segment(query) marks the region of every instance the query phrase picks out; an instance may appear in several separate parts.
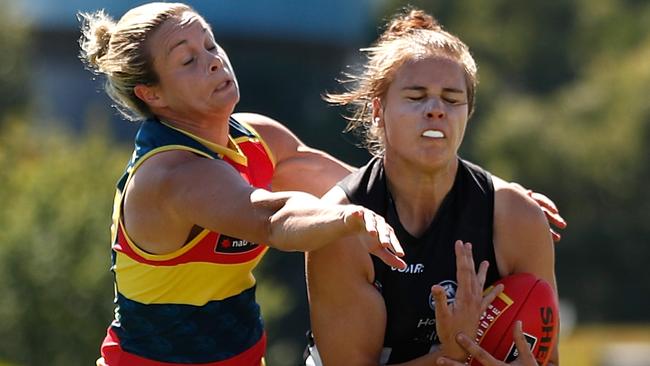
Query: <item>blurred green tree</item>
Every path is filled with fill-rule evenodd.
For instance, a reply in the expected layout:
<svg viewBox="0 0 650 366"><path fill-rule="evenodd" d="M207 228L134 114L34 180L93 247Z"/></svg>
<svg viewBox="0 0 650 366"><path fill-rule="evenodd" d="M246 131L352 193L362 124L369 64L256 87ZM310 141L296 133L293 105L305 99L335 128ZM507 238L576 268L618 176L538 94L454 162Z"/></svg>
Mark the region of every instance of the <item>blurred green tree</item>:
<svg viewBox="0 0 650 366"><path fill-rule="evenodd" d="M12 4L12 2L7 0L0 0L0 35L0 49L4 51L0 53L0 97L0 116L10 113L16 113L23 110L27 102L29 93L29 89L27 81L28 77L29 37L29 25Z"/></svg>
<svg viewBox="0 0 650 366"><path fill-rule="evenodd" d="M25 121L17 119L5 122L0 136L0 243L0 321L0 358L23 365L70 365L93 364L106 328L112 316L109 233L111 206L114 184L129 156L128 148L115 149L101 129L92 130L85 136L73 136L61 131L34 130Z"/></svg>
<svg viewBox="0 0 650 366"><path fill-rule="evenodd" d="M545 98L535 98L530 95L505 93L498 98L494 110L473 133L479 136L474 154L495 171L546 192L556 200L570 224L563 241L557 245L557 272L562 296L576 304L579 316L583 321L616 322L649 321L647 310L650 306L650 277L646 269L650 251L648 240L650 236L650 195L645 185L650 177L650 156L647 145L650 134L650 62L638 62L650 59L650 33L644 42L616 58L601 55L587 63L579 80ZM621 297L633 296L635 301L621 301Z"/></svg>

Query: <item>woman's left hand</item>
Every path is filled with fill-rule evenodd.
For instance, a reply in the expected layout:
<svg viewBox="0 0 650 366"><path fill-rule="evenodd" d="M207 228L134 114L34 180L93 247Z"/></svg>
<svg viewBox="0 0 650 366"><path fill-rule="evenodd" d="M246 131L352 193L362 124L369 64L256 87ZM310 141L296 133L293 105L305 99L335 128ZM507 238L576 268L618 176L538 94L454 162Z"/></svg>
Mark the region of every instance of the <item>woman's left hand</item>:
<svg viewBox="0 0 650 366"><path fill-rule="evenodd" d="M508 365L519 366L539 366L536 361L523 334L521 321L517 321L513 330L513 335L516 347L518 352L518 356L516 360L509 364L497 360L469 337L464 334L458 334L456 340L475 360L486 366L504 366ZM438 365L453 366L463 366L467 364L444 357L440 357L437 362Z"/></svg>
<svg viewBox="0 0 650 366"><path fill-rule="evenodd" d="M562 229L566 228L567 224L560 214L558 208L552 200L543 194L535 192L529 189L527 189L517 183L511 182L510 184L522 191L536 202L540 207L544 213L550 225L554 226L558 229ZM561 239L561 235L551 227L550 231L554 242L559 242Z"/></svg>

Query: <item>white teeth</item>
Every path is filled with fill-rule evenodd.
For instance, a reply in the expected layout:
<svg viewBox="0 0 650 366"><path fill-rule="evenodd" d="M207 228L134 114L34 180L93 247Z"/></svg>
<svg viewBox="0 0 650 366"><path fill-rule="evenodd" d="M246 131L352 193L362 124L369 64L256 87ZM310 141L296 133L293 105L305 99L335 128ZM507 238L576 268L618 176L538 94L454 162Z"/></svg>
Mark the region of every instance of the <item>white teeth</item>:
<svg viewBox="0 0 650 366"><path fill-rule="evenodd" d="M427 130L422 133L423 138L424 137L435 138L444 138L445 136L443 132L438 130Z"/></svg>

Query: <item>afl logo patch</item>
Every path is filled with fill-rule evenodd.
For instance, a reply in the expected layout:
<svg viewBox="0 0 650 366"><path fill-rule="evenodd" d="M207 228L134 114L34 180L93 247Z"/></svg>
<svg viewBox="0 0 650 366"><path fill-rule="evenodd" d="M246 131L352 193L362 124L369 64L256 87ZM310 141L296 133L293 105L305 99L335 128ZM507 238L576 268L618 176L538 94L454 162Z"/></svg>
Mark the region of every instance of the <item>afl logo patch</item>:
<svg viewBox="0 0 650 366"><path fill-rule="evenodd" d="M249 251L258 247L258 244L247 241L247 240L236 238L221 234L218 238L215 247L214 251L217 253L221 253L232 254L245 252Z"/></svg>
<svg viewBox="0 0 650 366"><path fill-rule="evenodd" d="M447 299L447 306L455 302L455 298L457 287L457 282L450 280L444 280L437 284L444 288ZM435 311L435 300L430 292L429 294L429 305L431 309Z"/></svg>

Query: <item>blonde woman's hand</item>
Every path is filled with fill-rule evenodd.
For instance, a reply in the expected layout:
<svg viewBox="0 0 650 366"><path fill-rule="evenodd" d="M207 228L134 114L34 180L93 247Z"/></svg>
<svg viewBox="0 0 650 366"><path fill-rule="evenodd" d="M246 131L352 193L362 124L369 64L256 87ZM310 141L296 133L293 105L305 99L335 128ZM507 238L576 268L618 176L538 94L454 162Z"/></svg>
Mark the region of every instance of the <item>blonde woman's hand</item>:
<svg viewBox="0 0 650 366"><path fill-rule="evenodd" d="M396 236L392 227L387 223L383 217L368 209L361 206L351 205L347 206L344 216L344 222L352 228L358 231L359 240L365 245L369 253L377 257L390 266L401 269L406 268L406 264L400 257L404 257L404 252Z"/></svg>
<svg viewBox="0 0 650 366"><path fill-rule="evenodd" d="M548 197L543 194L525 188L519 184L512 182L511 185L523 192L537 203L544 213L550 225L554 226L558 229L563 229L567 227L567 224L560 214L558 209L554 202ZM561 236L555 229L551 228L550 231L554 242L558 242L561 240Z"/></svg>

